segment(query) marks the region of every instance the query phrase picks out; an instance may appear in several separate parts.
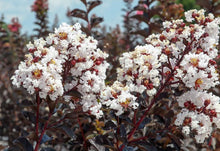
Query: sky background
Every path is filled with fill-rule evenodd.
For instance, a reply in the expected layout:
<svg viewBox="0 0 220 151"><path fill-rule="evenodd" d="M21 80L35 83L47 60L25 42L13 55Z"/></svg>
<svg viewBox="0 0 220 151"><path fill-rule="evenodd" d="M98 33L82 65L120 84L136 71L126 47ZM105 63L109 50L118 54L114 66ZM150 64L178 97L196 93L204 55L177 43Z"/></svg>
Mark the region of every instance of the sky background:
<svg viewBox="0 0 220 151"><path fill-rule="evenodd" d="M14 17L18 17L20 22L22 26L21 32L23 33L27 32L28 34L32 34L33 32L33 28L37 26L34 25L35 17L35 13L31 11L31 6L34 2L36 0L0 0L0 15L4 14L4 20L6 23L10 23L12 18ZM101 24L113 27L115 27L117 23L118 24L122 25L123 17L122 18L123 13L122 8L125 8L125 4L123 0L102 0L103 3L92 11L91 14L95 13L96 15L104 18L104 22ZM49 22L50 28L53 23L56 14L57 14L59 19L59 23L65 22L69 21L66 16L67 9L68 7L71 11L72 10L76 8L85 9L84 5L82 4L80 0L48 0L49 2L49 10L48 14L49 18ZM137 5L138 1L139 0L133 0L133 6Z"/></svg>

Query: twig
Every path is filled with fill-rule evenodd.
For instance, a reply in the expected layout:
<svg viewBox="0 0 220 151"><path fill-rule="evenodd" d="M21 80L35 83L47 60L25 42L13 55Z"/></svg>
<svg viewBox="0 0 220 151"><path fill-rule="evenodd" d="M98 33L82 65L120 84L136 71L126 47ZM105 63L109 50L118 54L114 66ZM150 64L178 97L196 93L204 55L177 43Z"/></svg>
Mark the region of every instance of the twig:
<svg viewBox="0 0 220 151"><path fill-rule="evenodd" d="M38 151L38 149L40 145L41 139L42 141L43 136L46 131L48 127L47 127L50 119L52 115L52 112L50 112L48 118L48 119L45 124L41 133L39 140L38 139L37 143L35 147L35 150L33 151Z"/></svg>
<svg viewBox="0 0 220 151"><path fill-rule="evenodd" d="M36 115L36 120L35 131L37 139L38 139L38 135L39 131L38 133L39 125L39 112L40 104L40 100L39 93L36 94L37 110Z"/></svg>
<svg viewBox="0 0 220 151"><path fill-rule="evenodd" d="M83 129L81 125L81 123L79 117L77 117L78 122L80 130L81 130L82 138L83 136L83 142L84 140L83 146L85 149L86 150L87 150L87 146L86 139L84 135Z"/></svg>

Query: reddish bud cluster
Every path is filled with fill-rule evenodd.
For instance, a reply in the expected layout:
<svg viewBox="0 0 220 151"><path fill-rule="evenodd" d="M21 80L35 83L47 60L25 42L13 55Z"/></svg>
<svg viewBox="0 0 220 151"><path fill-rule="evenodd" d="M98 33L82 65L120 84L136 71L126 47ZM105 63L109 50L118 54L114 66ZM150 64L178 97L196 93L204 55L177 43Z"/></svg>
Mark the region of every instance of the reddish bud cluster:
<svg viewBox="0 0 220 151"><path fill-rule="evenodd" d="M144 86L149 90L153 89L153 83L150 83L149 80L144 80L143 83Z"/></svg>
<svg viewBox="0 0 220 151"><path fill-rule="evenodd" d="M208 116L209 116L211 123L213 119L213 117L217 117L217 113L216 113L215 109L206 109L206 108L210 103L212 101L208 100L205 100L204 102L204 106L199 108L194 104L190 101L186 101L184 104L184 107L188 109L190 111L197 111L198 113L202 113Z"/></svg>
<svg viewBox="0 0 220 151"><path fill-rule="evenodd" d="M12 32L16 32L14 33L19 32L20 27L21 29L21 24L19 22L18 18L12 18L11 23L12 21L12 23L8 25L8 29Z"/></svg>
<svg viewBox="0 0 220 151"><path fill-rule="evenodd" d="M100 65L104 60L104 58L97 58L95 62L96 65Z"/></svg>
<svg viewBox="0 0 220 151"><path fill-rule="evenodd" d="M183 125L189 125L191 123L192 119L190 117L186 117L184 120Z"/></svg>
<svg viewBox="0 0 220 151"><path fill-rule="evenodd" d="M35 48L27 50L31 53L34 53L37 49L38 48Z"/></svg>
<svg viewBox="0 0 220 151"><path fill-rule="evenodd" d="M32 11L36 12L47 11L48 9L48 0L35 0L34 4L31 6Z"/></svg>

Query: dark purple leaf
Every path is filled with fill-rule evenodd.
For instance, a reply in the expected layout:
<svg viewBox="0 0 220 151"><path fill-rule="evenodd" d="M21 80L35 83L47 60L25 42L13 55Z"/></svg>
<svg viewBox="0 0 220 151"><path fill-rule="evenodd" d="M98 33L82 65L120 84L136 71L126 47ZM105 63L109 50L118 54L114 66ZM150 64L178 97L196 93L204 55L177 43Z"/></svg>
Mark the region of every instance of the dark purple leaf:
<svg viewBox="0 0 220 151"><path fill-rule="evenodd" d="M141 123L138 128L138 129L142 129L146 126L145 125L151 122L151 119L146 117Z"/></svg>
<svg viewBox="0 0 220 151"><path fill-rule="evenodd" d="M20 137L16 139L16 141L15 139L13 143L16 144L20 145L23 149L25 151L33 151L33 147L29 141L24 137Z"/></svg>
<svg viewBox="0 0 220 151"><path fill-rule="evenodd" d="M140 145L143 146L146 150L153 151L158 151L158 150L155 146L151 145L153 146L149 145Z"/></svg>
<svg viewBox="0 0 220 151"><path fill-rule="evenodd" d="M112 141L109 140L107 135L99 135L95 137L95 142L100 145L106 146L110 146L108 147L111 148L111 146L113 146L113 145Z"/></svg>
<svg viewBox="0 0 220 151"><path fill-rule="evenodd" d="M74 10L70 12L70 16L80 18L86 21L87 21L87 13L84 11L80 9L74 9Z"/></svg>
<svg viewBox="0 0 220 151"><path fill-rule="evenodd" d="M33 102L26 99L24 99L23 101L22 99L21 105L26 106L32 106L33 104Z"/></svg>
<svg viewBox="0 0 220 151"><path fill-rule="evenodd" d="M148 24L149 20L145 17L142 15L134 15L130 17L136 19L139 21L146 22L144 23Z"/></svg>
<svg viewBox="0 0 220 151"><path fill-rule="evenodd" d="M76 135L75 135L73 130L69 127L65 125L63 125L59 127L61 129L70 137L73 139L77 138L76 137Z"/></svg>
<svg viewBox="0 0 220 151"><path fill-rule="evenodd" d="M92 0L94 1L89 1L87 4L88 11L87 9L88 14L93 8L94 8L103 3L101 2L103 1L97 0Z"/></svg>
<svg viewBox="0 0 220 151"><path fill-rule="evenodd" d="M26 119L33 123L37 122L36 121L36 117L34 113L27 111L22 111L22 113Z"/></svg>
<svg viewBox="0 0 220 151"><path fill-rule="evenodd" d="M42 144L51 140L52 140L52 137L50 137L46 134L44 134L40 143L41 144Z"/></svg>
<svg viewBox="0 0 220 151"><path fill-rule="evenodd" d="M100 23L103 22L103 18L101 17L95 17L90 19L92 20L90 21L91 23L91 28L95 27L96 26Z"/></svg>
<svg viewBox="0 0 220 151"><path fill-rule="evenodd" d="M208 0L196 0L196 3L202 7L203 8L207 8L209 11L211 8L211 2Z"/></svg>
<svg viewBox="0 0 220 151"><path fill-rule="evenodd" d="M126 138L127 136L126 130L124 124L121 124L120 129L120 135L122 138Z"/></svg>
<svg viewBox="0 0 220 151"><path fill-rule="evenodd" d="M123 149L123 151L136 151L137 149L138 148L134 148L130 146L125 146Z"/></svg>
<svg viewBox="0 0 220 151"><path fill-rule="evenodd" d="M45 147L47 148L42 148L41 151L56 151L56 150L50 147Z"/></svg>
<svg viewBox="0 0 220 151"><path fill-rule="evenodd" d="M108 121L105 123L105 127L102 129L107 130L113 129L117 127L112 121Z"/></svg>
<svg viewBox="0 0 220 151"><path fill-rule="evenodd" d="M86 6L87 5L87 1L85 0L79 0Z"/></svg>

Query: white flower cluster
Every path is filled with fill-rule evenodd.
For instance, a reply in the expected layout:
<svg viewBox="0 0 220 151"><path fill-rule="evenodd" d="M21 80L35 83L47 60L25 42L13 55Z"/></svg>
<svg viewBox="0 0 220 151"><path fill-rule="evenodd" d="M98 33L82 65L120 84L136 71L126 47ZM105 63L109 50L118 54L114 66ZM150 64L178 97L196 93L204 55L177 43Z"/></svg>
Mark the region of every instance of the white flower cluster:
<svg viewBox="0 0 220 151"><path fill-rule="evenodd" d="M65 57L60 55L59 54L59 53L54 47L50 46L51 47L46 47L47 42L41 38L42 39L35 40L34 44L29 43L27 46L30 52L29 54L25 55L25 61L20 63L18 68L19 69L15 71L15 75L10 79L14 80L11 82L18 87L22 86L27 89L27 91L31 94L38 92L41 98L46 98L48 94L52 100L54 100L59 96L61 96L64 92L62 82L61 72L63 71L62 65L65 61Z"/></svg>
<svg viewBox="0 0 220 151"><path fill-rule="evenodd" d="M102 104L113 110L117 111L116 115L120 115L128 109L135 109L138 107L137 98L134 94L141 94L146 90L148 96L152 96L156 93L156 89L160 84L160 74L158 69L161 65L161 59L160 61L161 54L161 50L156 48L151 45L146 45L142 46L137 46L134 51L125 53L119 59L121 67L117 69L117 79L112 86L105 88L101 95L101 100Z"/></svg>
<svg viewBox="0 0 220 151"><path fill-rule="evenodd" d="M215 62L213 59L217 56L217 50L215 46L218 44L219 36L218 38L219 30L219 26L220 22L219 18L214 19L212 13L205 17L204 10L196 11L198 10L192 10L185 13L186 19L189 22L195 21L198 24L190 25L190 34L187 38L191 40L191 50L188 54L184 55L184 57L175 76L176 78L180 79L184 83L186 87L190 88L190 91L184 94L177 99L179 106L183 108L181 112L177 116L175 123L177 126L183 125L182 129L183 133L188 134L195 129L196 133L195 138L198 143L203 143L205 139L211 136L212 130L212 125L215 124L220 129L220 113L219 97L215 96L211 93L207 93L206 90L219 84L219 76L216 71ZM188 40L188 44L190 41Z"/></svg>
<svg viewBox="0 0 220 151"><path fill-rule="evenodd" d="M210 136L211 136L212 130L212 126L213 122L217 127L218 128L220 128L220 110L219 97L216 96L211 93L209 93L202 91L192 89L191 91L185 93L181 96L178 99L179 106L183 108L181 112L177 115L177 120L176 118L175 124L179 126L183 125L182 132L188 135L191 131L195 130L197 134L195 136L196 141L199 143L203 143L205 139L206 138Z"/></svg>
<svg viewBox="0 0 220 151"><path fill-rule="evenodd" d="M136 101L136 97L130 93L130 88L126 85L124 85L118 81L115 81L113 85L110 87L106 87L104 91L101 94L102 100L102 104L116 111L117 111L116 115L120 115L129 108L135 109L138 107L138 103L134 101Z"/></svg>
<svg viewBox="0 0 220 151"><path fill-rule="evenodd" d="M191 88L205 90L203 89L208 89L215 86L215 85L219 84L218 77L218 73L216 72L215 65L214 67L215 62L210 56L202 52L200 53L191 53L190 51L190 53L184 56L184 58L179 67L179 69L177 69L177 73L176 78L178 78L182 80L187 87Z"/></svg>
<svg viewBox="0 0 220 151"><path fill-rule="evenodd" d="M138 106L138 96L145 91L149 99L156 98L159 92L162 92L166 86L172 86L177 87L180 82L189 90L177 99L178 103L182 110L177 116L175 123L178 126L183 126L182 130L186 135L191 132L196 132L195 137L198 143L202 143L212 132L212 125L214 124L220 129L220 112L219 97L205 91L219 83L214 60L218 52L215 47L218 43L219 26L220 22L218 18L216 19L210 14L206 17L203 10L192 10L185 13L186 21L196 23L187 25L181 20L168 21L163 23L165 30L160 34L150 36L146 39L147 44L143 46L137 46L134 51L125 53L119 59L121 67L117 69L117 80L110 86L105 86L106 70L109 65L105 60L108 55L97 48L97 41L91 37L88 37L81 32L79 23L72 26L63 24L45 39L34 40L34 44L30 43L27 46L30 53L26 55L25 61L21 62L12 79L12 83L18 87L22 86L31 94L38 93L41 99L46 99L48 96L51 100L55 100L61 96L70 103L70 107L74 108L73 96L68 93L72 91L77 91L81 94L80 103L84 111L94 115L98 118L102 117L103 113L101 109L103 105L116 111L116 115L120 115L130 109L136 109Z"/></svg>
<svg viewBox="0 0 220 151"><path fill-rule="evenodd" d="M177 115L177 118L175 124L179 126L183 125L182 132L188 134L195 129L197 133L195 138L198 143L203 143L206 138L211 135L213 122L219 129L220 123L218 119L220 115L219 112L220 108L219 101L219 97L213 95L207 92L206 90L219 84L219 76L216 70L216 63L213 59L218 55L218 51L215 46L218 45L219 35L219 29L220 19L213 16L212 14L204 15L205 11L203 10L191 10L185 13L186 21L195 23L187 23L188 27L182 19L171 21L172 22L167 21L163 23L165 29L162 34L152 35L147 38L147 42L162 50L162 53L166 55L168 60L168 65L165 64L161 71L164 81L171 75L170 84L175 82L175 87L179 86L179 83L183 83L190 90L178 98L178 105L184 109Z"/></svg>
<svg viewBox="0 0 220 151"><path fill-rule="evenodd" d="M135 92L142 93L145 89L149 96L153 96L156 92L155 86L157 88L160 84L160 75L158 69L161 65L160 57L161 53L161 50L156 48L151 45L145 45L143 46L137 46L133 52L128 52L124 53L122 57L118 58L121 66L122 67L117 69L118 77L117 75L117 80L121 82L125 82L131 92Z"/></svg>
<svg viewBox="0 0 220 151"><path fill-rule="evenodd" d="M25 61L20 63L18 70L15 71L15 74L12 78L12 83L18 87L22 86L27 89L30 94L39 93L40 98L45 99L49 94L50 100L56 100L60 96L64 96L65 100L69 101L71 98L71 96L65 95L72 90L76 90L82 95L81 102L84 111L88 111L100 118L102 112L100 111L101 105L98 101L97 102L99 94L105 86L106 70L109 64L104 60L108 55L103 52L97 48L97 41L91 37L86 37L80 29L80 25L75 23L74 27L64 23L57 29L55 29L55 33L50 33L46 40L42 39L43 38L34 41L34 44L30 43L27 46L30 53L26 55ZM74 107L74 105L70 103L71 106Z"/></svg>

